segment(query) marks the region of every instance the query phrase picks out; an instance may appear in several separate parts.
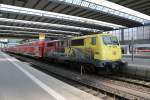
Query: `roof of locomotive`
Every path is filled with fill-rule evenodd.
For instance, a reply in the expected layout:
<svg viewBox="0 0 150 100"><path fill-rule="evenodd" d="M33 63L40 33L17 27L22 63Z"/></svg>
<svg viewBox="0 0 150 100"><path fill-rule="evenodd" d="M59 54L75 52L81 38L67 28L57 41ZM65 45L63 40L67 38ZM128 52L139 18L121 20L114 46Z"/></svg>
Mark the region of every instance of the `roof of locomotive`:
<svg viewBox="0 0 150 100"><path fill-rule="evenodd" d="M70 38L71 40L74 39L81 39L89 37L93 37L102 36L112 36L112 34L108 34L104 33L105 34L96 34L90 35L78 36Z"/></svg>

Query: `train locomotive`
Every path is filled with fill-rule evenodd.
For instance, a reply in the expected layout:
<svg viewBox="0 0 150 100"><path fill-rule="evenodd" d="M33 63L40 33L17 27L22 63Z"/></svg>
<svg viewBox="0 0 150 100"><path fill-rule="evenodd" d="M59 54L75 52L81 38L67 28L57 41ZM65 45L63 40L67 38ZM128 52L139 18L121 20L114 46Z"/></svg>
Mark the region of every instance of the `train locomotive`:
<svg viewBox="0 0 150 100"><path fill-rule="evenodd" d="M95 34L93 35L89 35L74 37L67 39L59 40L43 41L39 41L28 43L23 44L11 47L9 47L6 49L4 50L6 51L19 54L26 55L34 57L41 59L47 59L56 61L60 62L77 63L80 65L82 65L95 71L100 71L102 70L108 73L116 72L120 70L122 66L126 64L122 59L121 48L119 43L116 37L110 34Z"/></svg>

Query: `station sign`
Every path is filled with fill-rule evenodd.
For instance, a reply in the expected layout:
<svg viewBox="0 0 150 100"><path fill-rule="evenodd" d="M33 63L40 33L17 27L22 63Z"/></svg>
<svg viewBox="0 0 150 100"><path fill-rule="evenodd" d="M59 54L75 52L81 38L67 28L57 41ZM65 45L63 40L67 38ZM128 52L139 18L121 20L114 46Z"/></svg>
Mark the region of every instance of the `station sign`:
<svg viewBox="0 0 150 100"><path fill-rule="evenodd" d="M44 33L39 33L39 40L44 40L46 36L45 35Z"/></svg>

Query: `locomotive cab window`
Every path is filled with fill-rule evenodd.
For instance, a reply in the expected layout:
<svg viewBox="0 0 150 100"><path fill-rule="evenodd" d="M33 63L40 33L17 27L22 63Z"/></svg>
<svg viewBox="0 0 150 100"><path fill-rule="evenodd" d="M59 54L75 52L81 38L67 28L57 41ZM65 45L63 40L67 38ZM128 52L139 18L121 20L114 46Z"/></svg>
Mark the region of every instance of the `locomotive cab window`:
<svg viewBox="0 0 150 100"><path fill-rule="evenodd" d="M91 43L92 45L96 45L96 37L92 37L91 39Z"/></svg>
<svg viewBox="0 0 150 100"><path fill-rule="evenodd" d="M112 36L111 38L113 45L119 45L119 43L117 37Z"/></svg>
<svg viewBox="0 0 150 100"><path fill-rule="evenodd" d="M103 43L106 45L119 45L119 43L117 39L117 37L111 36L103 36L102 39L103 39Z"/></svg>
<svg viewBox="0 0 150 100"><path fill-rule="evenodd" d="M71 46L83 46L84 44L84 39L74 39L76 40L71 40Z"/></svg>

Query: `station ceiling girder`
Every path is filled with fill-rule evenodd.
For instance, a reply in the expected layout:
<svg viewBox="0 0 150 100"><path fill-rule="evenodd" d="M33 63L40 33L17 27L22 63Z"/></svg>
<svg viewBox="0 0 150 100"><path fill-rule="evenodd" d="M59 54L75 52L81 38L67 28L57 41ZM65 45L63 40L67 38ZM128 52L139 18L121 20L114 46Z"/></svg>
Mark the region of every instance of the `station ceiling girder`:
<svg viewBox="0 0 150 100"><path fill-rule="evenodd" d="M22 39L38 39L40 37L38 35L34 35L30 34L31 35L25 34L18 34L12 33L14 34L10 33L1 33L0 36L0 38L13 38L17 39L15 38ZM50 36L46 36L49 38L53 39L57 39L57 38Z"/></svg>
<svg viewBox="0 0 150 100"><path fill-rule="evenodd" d="M35 26L42 26L52 28L60 29L64 29L68 30L66 29L79 31L92 32L100 32L101 30L89 28L82 27L72 26L67 25L55 24L41 22L31 21L22 20L10 19L4 18L0 18L0 22L11 23L15 24L13 23L18 24L23 24Z"/></svg>
<svg viewBox="0 0 150 100"><path fill-rule="evenodd" d="M25 30L30 32L31 31L31 32L36 32L37 33L38 32L39 33L43 32L43 33L47 33L48 34L49 31L49 34L52 34L53 33L55 36L57 32L58 34L64 34L64 35L68 35L69 33L70 35L80 35L81 33L80 32L72 32L72 31L52 30L53 29L31 28L31 27L18 27L18 26L8 26L8 25L0 25L0 28L5 30L7 29L8 30L8 29L14 29L14 30ZM55 34L54 33L55 33Z"/></svg>

